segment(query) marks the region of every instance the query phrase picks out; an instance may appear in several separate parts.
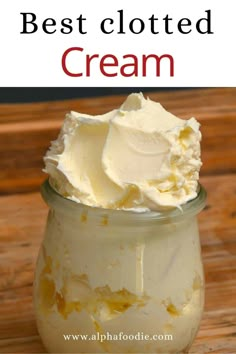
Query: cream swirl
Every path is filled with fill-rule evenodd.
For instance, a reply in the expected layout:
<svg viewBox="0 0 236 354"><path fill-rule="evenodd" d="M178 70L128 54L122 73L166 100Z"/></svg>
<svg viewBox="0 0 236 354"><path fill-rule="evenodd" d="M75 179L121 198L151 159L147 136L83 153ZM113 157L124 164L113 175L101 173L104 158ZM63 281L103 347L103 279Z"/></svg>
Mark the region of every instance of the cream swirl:
<svg viewBox="0 0 236 354"><path fill-rule="evenodd" d="M130 94L120 108L105 114L93 116L74 112L67 114L60 133L57 140L53 141L44 159L45 163L45 170L50 176L50 181L53 187L63 196L81 203L92 206L116 209L131 209L136 211L151 210L160 210L177 207L196 197L196 192L201 164L200 153L200 146L201 134L199 130L199 124L194 118L183 120L166 111L160 104L144 98L141 94Z"/></svg>

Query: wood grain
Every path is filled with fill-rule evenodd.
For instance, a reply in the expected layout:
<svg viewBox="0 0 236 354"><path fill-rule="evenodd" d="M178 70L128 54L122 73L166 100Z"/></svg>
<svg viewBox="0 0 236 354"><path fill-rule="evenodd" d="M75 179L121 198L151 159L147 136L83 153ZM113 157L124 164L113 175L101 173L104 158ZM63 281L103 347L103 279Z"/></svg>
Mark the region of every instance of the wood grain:
<svg viewBox="0 0 236 354"><path fill-rule="evenodd" d="M94 114L105 112L117 107L124 101L124 96L115 96L111 97L103 97L92 99L73 100L48 103L24 104L1 104L0 119L0 195L11 193L16 193L36 191L39 185L45 177L42 171L43 165L42 157L49 146L49 142L57 137L58 133L66 112L73 110ZM182 118L187 118L194 116L201 122L203 135L202 148L202 156L203 162L202 175L236 172L236 155L235 151L236 141L236 89L206 89L199 90L153 93L147 94L151 98L162 103L166 108Z"/></svg>
<svg viewBox="0 0 236 354"><path fill-rule="evenodd" d="M56 137L64 115L69 109L92 113L102 113L118 106L125 97L119 96L105 98L87 99L33 104L1 105L0 114L0 276L0 353L45 353L36 328L32 303L32 287L34 267L46 220L47 209L39 193L39 185L46 176L41 172L42 158L51 140ZM205 310L199 333L190 353L236 353L236 177L236 89L228 89L203 89L163 93L150 93L150 97L163 103L166 108L184 118L194 116L201 122L203 135L202 154L204 163L201 180L208 192L207 206L199 216L201 240L206 279L206 301Z"/></svg>

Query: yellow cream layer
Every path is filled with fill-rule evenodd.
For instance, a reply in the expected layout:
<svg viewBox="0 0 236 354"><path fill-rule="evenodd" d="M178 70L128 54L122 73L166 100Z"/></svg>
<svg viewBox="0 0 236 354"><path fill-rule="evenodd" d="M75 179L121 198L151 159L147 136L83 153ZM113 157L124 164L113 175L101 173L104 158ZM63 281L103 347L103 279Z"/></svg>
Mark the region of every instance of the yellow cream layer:
<svg viewBox="0 0 236 354"><path fill-rule="evenodd" d="M141 94L130 94L121 107L103 115L94 116L73 112L67 114L59 136L52 144L45 157L45 170L50 176L50 181L53 187L62 195L68 198L87 205L115 209L131 209L137 211L150 210L161 210L179 206L196 197L197 186L201 164L200 153L200 146L201 134L199 130L199 124L194 118L183 120L166 111L160 104L146 98Z"/></svg>

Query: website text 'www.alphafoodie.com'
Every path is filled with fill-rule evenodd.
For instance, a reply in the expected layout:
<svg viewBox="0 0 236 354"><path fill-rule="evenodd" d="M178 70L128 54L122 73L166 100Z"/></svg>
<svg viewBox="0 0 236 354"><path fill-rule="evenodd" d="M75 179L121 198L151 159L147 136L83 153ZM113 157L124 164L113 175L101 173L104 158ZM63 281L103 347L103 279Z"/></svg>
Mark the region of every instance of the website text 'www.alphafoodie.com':
<svg viewBox="0 0 236 354"><path fill-rule="evenodd" d="M115 333L106 332L102 333L98 332L95 333L90 335L86 334L63 334L64 340L67 341L97 341L102 343L108 341L172 341L174 337L170 334L155 334L151 335L143 333L144 332L139 332L132 334L128 334L121 332L114 334Z"/></svg>

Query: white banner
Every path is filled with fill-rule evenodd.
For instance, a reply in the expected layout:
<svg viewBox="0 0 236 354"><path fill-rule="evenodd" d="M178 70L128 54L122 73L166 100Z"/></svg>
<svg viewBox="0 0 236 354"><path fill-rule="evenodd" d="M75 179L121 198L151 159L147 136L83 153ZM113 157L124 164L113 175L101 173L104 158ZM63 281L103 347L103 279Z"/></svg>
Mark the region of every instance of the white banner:
<svg viewBox="0 0 236 354"><path fill-rule="evenodd" d="M235 17L236 11L235 0L200 0L196 1L182 0L158 0L134 1L88 0L84 1L72 0L63 1L55 0L9 0L0 2L1 55L0 60L0 86L99 86L103 87L108 86L139 87L137 86L159 87L236 86L236 74L235 65L236 61L235 38L236 32Z"/></svg>

